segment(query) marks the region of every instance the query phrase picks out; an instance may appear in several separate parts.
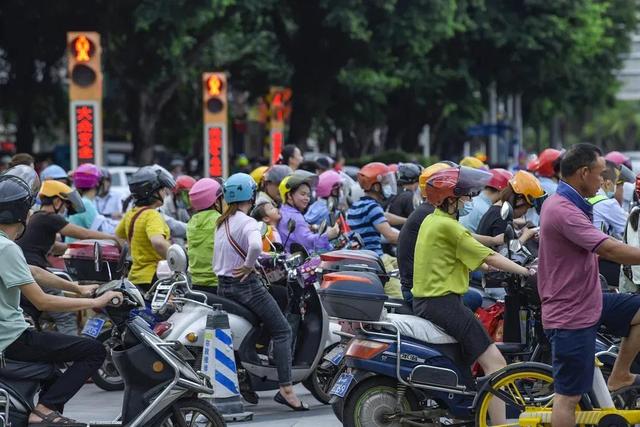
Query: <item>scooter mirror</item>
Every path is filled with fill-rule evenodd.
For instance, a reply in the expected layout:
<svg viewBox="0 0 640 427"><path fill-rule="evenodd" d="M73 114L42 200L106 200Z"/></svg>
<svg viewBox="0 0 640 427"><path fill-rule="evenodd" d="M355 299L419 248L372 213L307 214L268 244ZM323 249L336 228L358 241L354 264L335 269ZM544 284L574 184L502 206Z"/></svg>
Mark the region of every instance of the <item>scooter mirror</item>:
<svg viewBox="0 0 640 427"><path fill-rule="evenodd" d="M509 245L511 241L515 239L515 231L512 225L513 224L508 224L506 227L504 234L504 243L508 245Z"/></svg>
<svg viewBox="0 0 640 427"><path fill-rule="evenodd" d="M324 234L327 229L328 223L327 225L327 221L325 218L320 224L318 228L318 234Z"/></svg>
<svg viewBox="0 0 640 427"><path fill-rule="evenodd" d="M101 260L101 256L102 252L101 247L98 241L94 242L94 266L95 272L100 272Z"/></svg>
<svg viewBox="0 0 640 427"><path fill-rule="evenodd" d="M184 250L181 246L177 244L172 244L167 251L167 262L172 272L177 273L186 273L188 265L187 255Z"/></svg>
<svg viewBox="0 0 640 427"><path fill-rule="evenodd" d="M267 224L261 221L259 221L258 224L260 232L262 237L266 236L268 231L268 227Z"/></svg>
<svg viewBox="0 0 640 427"><path fill-rule="evenodd" d="M287 229L289 233L292 233L296 228L296 223L294 219L292 218L288 220L287 225Z"/></svg>
<svg viewBox="0 0 640 427"><path fill-rule="evenodd" d="M500 213L502 219L506 221L510 220L512 219L513 211L512 207L509 202L504 202L501 208Z"/></svg>

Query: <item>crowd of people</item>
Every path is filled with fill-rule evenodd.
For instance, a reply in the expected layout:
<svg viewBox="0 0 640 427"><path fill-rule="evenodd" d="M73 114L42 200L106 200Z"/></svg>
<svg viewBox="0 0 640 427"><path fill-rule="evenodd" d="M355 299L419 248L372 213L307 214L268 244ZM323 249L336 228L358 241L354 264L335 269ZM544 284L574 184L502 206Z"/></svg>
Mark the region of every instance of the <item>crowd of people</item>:
<svg viewBox="0 0 640 427"><path fill-rule="evenodd" d="M530 276L537 274L543 306L543 324L552 344L555 384L554 425L570 425L575 398L591 386L593 358L582 356L593 349L594 326L602 322L625 339L608 385L614 390L638 381L628 369L640 346L638 287L640 282L639 180L631 170L630 159L615 151L604 156L596 147L582 143L565 150L545 149L521 170L490 168L480 159L466 156L458 163L443 161L425 167L416 163L387 164L375 162L362 166L355 181L329 158L305 163L300 149L285 145L279 163L234 174L225 180L174 175L159 165L143 166L129 178L129 195L125 198L112 190L109 170L85 163L69 173L53 164L36 174L31 156L17 156L0 180L0 350L10 359L29 361L70 361L74 364L42 395L38 406L31 415L31 422L66 421L60 410L104 360L104 349L94 341L78 336L76 310L103 306L115 296L111 292L98 299L87 298L96 286L81 286L48 273L56 258L76 239L114 240L118 246L128 242L133 260L128 279L146 292L157 279L157 266L173 242L186 246L194 288L232 299L254 312L270 330L280 386L276 401L298 411L309 409L294 393L291 380L291 329L276 300L255 276L256 257L280 243L286 252L302 247L310 254L332 250L357 233L364 249L376 253L387 265L399 268L400 280L386 285L385 293L406 303L414 313L435 323L460 343L466 364L479 363L487 375L506 366L505 360L475 315L483 272L499 270ZM500 254L505 234L513 225L519 242L540 258L539 272L525 268ZM58 333L29 329L23 311L37 324L43 312L50 312ZM622 292L601 297L599 273ZM64 291L77 294L82 298L65 298Z"/></svg>

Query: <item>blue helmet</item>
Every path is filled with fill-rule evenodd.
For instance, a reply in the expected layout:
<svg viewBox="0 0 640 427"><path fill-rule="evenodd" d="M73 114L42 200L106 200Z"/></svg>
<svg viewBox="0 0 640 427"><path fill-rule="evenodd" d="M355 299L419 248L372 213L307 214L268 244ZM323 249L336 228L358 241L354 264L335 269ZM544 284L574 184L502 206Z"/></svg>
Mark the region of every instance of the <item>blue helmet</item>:
<svg viewBox="0 0 640 427"><path fill-rule="evenodd" d="M224 198L227 203L234 203L248 201L252 200L256 194L257 185L253 178L249 175L244 173L236 173L228 178L223 185L223 190Z"/></svg>
<svg viewBox="0 0 640 427"><path fill-rule="evenodd" d="M42 181L51 179L52 180L64 179L68 178L67 172L61 167L55 164L47 166L44 170L42 170L40 174L40 178Z"/></svg>

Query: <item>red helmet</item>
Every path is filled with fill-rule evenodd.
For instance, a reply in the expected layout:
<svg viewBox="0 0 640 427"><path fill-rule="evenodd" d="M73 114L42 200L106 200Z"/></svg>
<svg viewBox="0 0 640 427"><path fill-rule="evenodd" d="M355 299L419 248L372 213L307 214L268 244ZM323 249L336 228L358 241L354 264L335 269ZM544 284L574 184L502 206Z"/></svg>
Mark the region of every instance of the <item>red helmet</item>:
<svg viewBox="0 0 640 427"><path fill-rule="evenodd" d="M530 172L535 172L536 169L538 164L538 158L536 157L527 162L526 166L526 170Z"/></svg>
<svg viewBox="0 0 640 427"><path fill-rule="evenodd" d="M539 156L537 164L534 168L534 170L539 176L546 177L550 178L556 175L555 170L555 165L556 161L560 158L564 151L549 148L542 151Z"/></svg>
<svg viewBox="0 0 640 427"><path fill-rule="evenodd" d="M189 191L193 186L196 182L196 181L193 177L186 175L180 175L176 180L176 184L174 188L173 187L173 192L176 194L182 191Z"/></svg>
<svg viewBox="0 0 640 427"><path fill-rule="evenodd" d="M500 168L494 168L489 170L492 176L491 180L488 182L487 187L490 187L500 191L507 187L509 181L513 176L513 174L507 170Z"/></svg>
<svg viewBox="0 0 640 427"><path fill-rule="evenodd" d="M490 173L484 170L461 166L462 167L444 169L433 174L427 182L426 191L427 200L434 206L440 205L449 198L457 198L465 196L475 196L486 187L492 177Z"/></svg>
<svg viewBox="0 0 640 427"><path fill-rule="evenodd" d="M378 183L382 186L388 185L392 187L395 195L396 183L395 174L391 167L379 162L373 162L367 164L361 168L357 175L357 181L364 191L370 191L374 184Z"/></svg>

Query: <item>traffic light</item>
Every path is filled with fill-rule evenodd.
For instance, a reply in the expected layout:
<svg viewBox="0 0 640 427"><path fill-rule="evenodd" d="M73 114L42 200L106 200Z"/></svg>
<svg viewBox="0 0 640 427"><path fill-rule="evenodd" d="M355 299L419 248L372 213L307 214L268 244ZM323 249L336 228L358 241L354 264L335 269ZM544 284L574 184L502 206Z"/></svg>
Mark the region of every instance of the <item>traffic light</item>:
<svg viewBox="0 0 640 427"><path fill-rule="evenodd" d="M287 120L291 112L290 103L292 93L290 88L275 87L271 87L269 92L270 110L270 139L271 163L274 164L278 161L284 142L284 136L285 120Z"/></svg>
<svg viewBox="0 0 640 427"><path fill-rule="evenodd" d="M209 72L202 75L203 91L203 117L204 129L203 138L205 166L204 171L205 176L214 177L228 177L228 146L227 123L228 106L227 105L227 82L225 73L219 72Z"/></svg>
<svg viewBox="0 0 640 427"><path fill-rule="evenodd" d="M68 32L67 37L67 47L69 86L71 151L71 163L73 168L82 163L94 163L98 165L102 165L102 83L100 34L93 32Z"/></svg>

